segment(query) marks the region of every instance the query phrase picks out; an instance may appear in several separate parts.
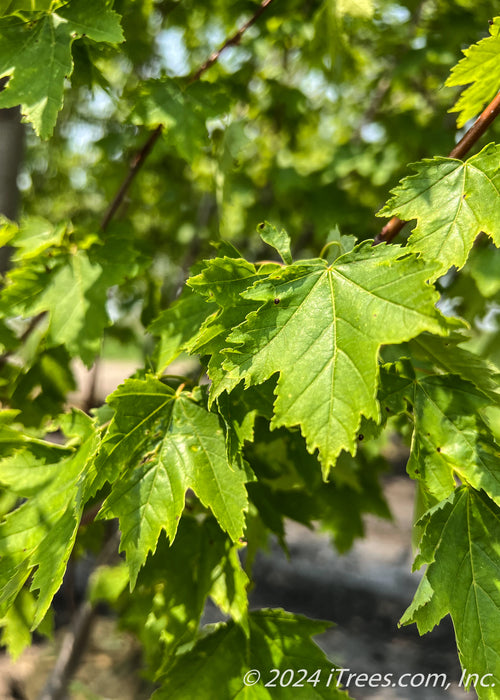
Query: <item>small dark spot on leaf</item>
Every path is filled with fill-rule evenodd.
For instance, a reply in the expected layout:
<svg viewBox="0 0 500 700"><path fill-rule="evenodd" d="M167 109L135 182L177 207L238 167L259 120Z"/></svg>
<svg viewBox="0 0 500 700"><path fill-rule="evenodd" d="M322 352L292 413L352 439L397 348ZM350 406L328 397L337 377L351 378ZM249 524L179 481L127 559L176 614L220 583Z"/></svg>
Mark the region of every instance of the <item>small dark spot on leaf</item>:
<svg viewBox="0 0 500 700"><path fill-rule="evenodd" d="M364 435L360 433L358 436L358 440L361 441L364 439Z"/></svg>
<svg viewBox="0 0 500 700"><path fill-rule="evenodd" d="M415 474L420 474L420 470L416 469L415 470Z"/></svg>
<svg viewBox="0 0 500 700"><path fill-rule="evenodd" d="M275 298L274 300L274 304L276 304L276 305L280 303L280 299L279 298Z"/></svg>
<svg viewBox="0 0 500 700"><path fill-rule="evenodd" d="M441 448L439 447L436 448L438 453L442 452L441 451Z"/></svg>
<svg viewBox="0 0 500 700"><path fill-rule="evenodd" d="M385 408L386 412L390 412L392 410L387 406L385 406Z"/></svg>

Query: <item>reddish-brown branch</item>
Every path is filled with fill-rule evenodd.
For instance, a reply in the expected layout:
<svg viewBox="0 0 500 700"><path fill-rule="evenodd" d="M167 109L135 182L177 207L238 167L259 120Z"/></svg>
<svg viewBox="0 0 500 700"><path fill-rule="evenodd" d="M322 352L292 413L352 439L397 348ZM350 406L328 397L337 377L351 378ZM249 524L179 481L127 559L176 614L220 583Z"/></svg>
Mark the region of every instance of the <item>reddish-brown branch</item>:
<svg viewBox="0 0 500 700"><path fill-rule="evenodd" d="M462 158L486 131L490 125L500 113L500 91L489 105L485 109L472 126L466 133L459 142L452 150L449 155L450 158Z"/></svg>
<svg viewBox="0 0 500 700"><path fill-rule="evenodd" d="M500 113L500 91L489 105L485 109L472 126L452 150L449 155L450 158L463 158L473 146L486 131L491 124ZM393 217L382 229L375 239L373 246L383 242L388 243L394 239L406 223L397 217Z"/></svg>
<svg viewBox="0 0 500 700"><path fill-rule="evenodd" d="M240 27L234 35L226 40L217 51L214 52L191 76L188 82L191 83L197 81L218 59L223 51L231 46L235 46L239 44L244 33L257 21L267 8L271 5L274 0L263 0L259 8L251 18L244 24Z"/></svg>
<svg viewBox="0 0 500 700"><path fill-rule="evenodd" d="M101 229L105 230L116 213L120 206L134 179L162 133L162 127L160 124L151 134L132 162L128 172L106 212L101 222ZM195 82L218 60L223 51L232 46L238 45L246 31L255 23L274 0L263 0L261 4L252 17L237 30L235 34L228 38L188 79L188 84Z"/></svg>
<svg viewBox="0 0 500 700"><path fill-rule="evenodd" d="M100 225L101 229L105 230L119 208L131 184L162 132L162 125L159 125L150 135L143 146L133 159L128 172L105 214Z"/></svg>

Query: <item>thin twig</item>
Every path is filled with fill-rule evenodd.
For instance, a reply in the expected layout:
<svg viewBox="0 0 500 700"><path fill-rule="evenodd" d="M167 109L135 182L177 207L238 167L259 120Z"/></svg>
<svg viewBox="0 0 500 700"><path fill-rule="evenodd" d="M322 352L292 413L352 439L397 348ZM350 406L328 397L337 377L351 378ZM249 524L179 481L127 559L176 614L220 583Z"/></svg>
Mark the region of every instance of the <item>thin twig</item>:
<svg viewBox="0 0 500 700"><path fill-rule="evenodd" d="M133 181L144 162L162 133L163 128L160 124L151 134L141 149L136 155L131 164L128 172L106 212L103 218L100 226L101 230L105 230L116 213L120 206ZM231 46L235 46L239 44L244 34L260 17L267 8L271 5L274 0L263 0L260 6L253 16L237 30L235 34L227 39L187 80L187 84L191 84L197 81L219 58L223 51Z"/></svg>
<svg viewBox="0 0 500 700"><path fill-rule="evenodd" d="M448 157L462 159L486 131L491 124L500 113L500 91L453 149ZM394 239L407 222L402 220L397 217L393 217L382 229L375 239L373 245L377 245L383 242L388 243Z"/></svg>
<svg viewBox="0 0 500 700"><path fill-rule="evenodd" d="M100 227L103 231L107 228L110 222L119 208L131 184L162 132L162 125L159 125L150 135L141 149L134 158L131 164L128 172L104 216L101 222Z"/></svg>
<svg viewBox="0 0 500 700"><path fill-rule="evenodd" d="M235 46L239 44L244 33L257 21L267 8L271 5L274 0L263 0L259 8L251 18L237 30L235 34L224 42L219 49L214 52L199 68L189 79L187 83L192 83L198 80L218 59L223 51L231 46Z"/></svg>

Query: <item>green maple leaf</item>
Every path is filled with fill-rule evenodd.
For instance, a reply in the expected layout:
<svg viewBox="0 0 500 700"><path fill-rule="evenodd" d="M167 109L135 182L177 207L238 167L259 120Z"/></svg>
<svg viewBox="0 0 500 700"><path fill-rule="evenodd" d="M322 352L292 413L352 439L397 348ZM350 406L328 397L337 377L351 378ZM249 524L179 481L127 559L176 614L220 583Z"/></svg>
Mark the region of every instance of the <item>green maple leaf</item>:
<svg viewBox="0 0 500 700"><path fill-rule="evenodd" d="M124 277L134 275L138 268L134 265L137 255L127 240L110 237L103 246L95 245L89 250L79 250L72 254L57 255L54 259L46 258L46 264L41 260L29 258L26 263L12 270L8 277L7 284L1 295L4 316L8 316L17 313L27 317L46 312L50 314L48 337L52 344L65 346L70 354L79 356L89 367L100 347L104 328L110 323L106 309L107 290L112 286L121 282ZM24 237L20 243L25 244Z"/></svg>
<svg viewBox="0 0 500 700"><path fill-rule="evenodd" d="M490 36L464 50L464 56L457 65L453 67L445 85L450 86L459 86L472 83L461 95L449 112L460 112L456 123L459 128L463 127L468 120L474 117L493 99L500 88L500 17L496 17L489 28Z"/></svg>
<svg viewBox="0 0 500 700"><path fill-rule="evenodd" d="M185 492L191 487L205 507L210 507L221 527L236 541L243 535L244 515L247 505L245 473L228 462L224 435L217 416L196 403L185 393L177 393L152 376L142 380L129 379L112 394L108 401L115 410L115 415L109 429L96 465L96 470L100 475L115 481L112 492L103 505L100 517L119 517L122 534L121 548L126 551L133 586L139 570L150 551L154 551L160 532L164 529L171 542L175 537L179 519L184 507Z"/></svg>
<svg viewBox="0 0 500 700"><path fill-rule="evenodd" d="M385 423L390 416L398 415L404 413L408 408L408 398L415 380L415 373L413 365L407 358L404 358L396 362L383 364L380 369L380 384L378 394L378 398L382 411L382 422Z"/></svg>
<svg viewBox="0 0 500 700"><path fill-rule="evenodd" d="M21 431L15 424L18 415L21 411L13 409L4 409L0 411L0 449L3 458L10 454L17 449L31 446L44 445L44 441L34 437Z"/></svg>
<svg viewBox="0 0 500 700"><path fill-rule="evenodd" d="M248 624L246 619L248 603L246 589L249 582L238 557L239 545L235 545L221 529L212 516L201 519L185 515L181 519L175 540L171 543L164 537L160 537L155 553L150 555L139 573L135 590L132 594L126 588L129 578L125 562L119 567L102 567L93 574L91 585L91 601L95 602L103 600L112 603L120 613L120 624L138 636L143 647L147 663L150 668L157 670L168 655L196 636L207 598L211 598L225 614L230 616L248 630Z"/></svg>
<svg viewBox="0 0 500 700"><path fill-rule="evenodd" d="M52 5L56 4L51 0L0 0L0 16L3 16L13 14L20 12L46 12L50 10ZM57 4L61 5L62 1Z"/></svg>
<svg viewBox="0 0 500 700"><path fill-rule="evenodd" d="M423 481L433 496L440 500L447 498L455 489L455 477L477 489L482 489L500 506L500 448L481 414L492 403L470 383L452 375L435 375L414 381L407 395L414 408L415 424L408 470L411 475Z"/></svg>
<svg viewBox="0 0 500 700"><path fill-rule="evenodd" d="M36 313L32 308L36 301L43 292L48 283L49 270L37 260L35 260L21 266L14 267L6 277L6 283L4 288L0 291L1 311L2 317L7 318L15 314L26 316Z"/></svg>
<svg viewBox="0 0 500 700"><path fill-rule="evenodd" d="M219 305L219 310L206 319L195 336L186 344L188 352L211 356L208 365L208 374L217 390L217 396L225 389L231 391L238 382L231 381L222 367L224 358L222 352L226 346L226 338L229 330L243 322L247 314L260 306L255 301L243 298L241 294L259 278L267 277L267 273L256 269L254 265L240 258L222 257L208 261L202 271L197 275L188 279L187 284L198 294ZM212 391L212 397L216 396Z"/></svg>
<svg viewBox="0 0 500 700"><path fill-rule="evenodd" d="M312 640L311 636L324 632L331 624L312 620L277 609L264 609L249 614L249 639L241 628L232 621L213 626L188 652L177 655L173 662L166 670L166 675L160 679L161 687L152 695L152 700L183 700L188 697L195 697L201 700L211 700L216 697L222 700L237 698L265 700L277 698L283 700L291 698L291 688L281 686L278 680L275 687L265 687L265 683L272 680L270 669L290 669L293 673L293 682L301 684L293 687L293 695L299 698L348 698L347 694L337 687L337 676L335 667ZM261 670L261 680L254 685L245 685L243 679L250 669ZM316 679L306 680L316 671ZM308 669L305 677L300 669Z"/></svg>
<svg viewBox="0 0 500 700"><path fill-rule="evenodd" d="M463 668L482 677L489 673L489 688L483 688L479 683L475 688L481 700L497 700L500 681L500 591L498 584L500 577L500 508L482 493L463 486L423 516L419 523L425 529L420 545L420 552L415 561L414 570L426 563L428 567L411 605L401 619L401 625L416 623L421 634L428 632L446 615L450 614L454 625L460 660Z"/></svg>
<svg viewBox="0 0 500 700"><path fill-rule="evenodd" d="M476 285L481 295L486 298L495 297L500 291L500 275L497 273L500 268L500 249L489 245L484 247L473 248L469 261L469 273Z"/></svg>
<svg viewBox="0 0 500 700"><path fill-rule="evenodd" d="M18 230L18 226L13 222L8 219L4 216L0 214L0 246L4 246L17 234Z"/></svg>
<svg viewBox="0 0 500 700"><path fill-rule="evenodd" d="M455 159L438 157L424 160L411 166L417 173L406 178L392 191L392 197L376 216L398 216L404 220L417 219L418 224L412 231L408 244L412 251L419 252L427 259L438 264L435 276L443 274L452 266L463 267L476 237L482 231L491 237L496 246L500 247L500 221L498 215L500 208L500 145L490 144L465 162Z"/></svg>
<svg viewBox="0 0 500 700"><path fill-rule="evenodd" d="M257 227L260 234L261 239L276 250L285 264L292 264L292 257L290 247L290 239L285 230L279 230L267 222L264 222Z"/></svg>
<svg viewBox="0 0 500 700"><path fill-rule="evenodd" d="M68 559L72 550L87 494L86 487L86 467L93 457L98 445L97 435L93 422L83 413L75 411L70 415L62 418L61 425L65 434L78 440L80 444L78 449L62 449L50 443L36 442L0 462L0 483L19 496L27 499L20 507L8 514L0 525L0 556L2 563L0 570L0 614L5 613L12 604L29 575L33 572L31 591L39 590L32 628L36 628L43 619L57 590L61 584Z"/></svg>
<svg viewBox="0 0 500 700"><path fill-rule="evenodd" d="M417 365L426 369L430 366L441 372L457 375L470 382L494 404L500 402L500 375L495 365L475 354L458 346L467 339L456 332L445 338L425 333L408 342L412 357Z"/></svg>
<svg viewBox="0 0 500 700"><path fill-rule="evenodd" d="M194 293L189 287L185 287L180 296L173 304L159 315L148 328L149 332L159 337L158 349L156 363L156 371L160 375L171 362L177 358L198 333L200 327L213 312L217 309L216 305Z"/></svg>
<svg viewBox="0 0 500 700"><path fill-rule="evenodd" d="M31 645L32 641L31 629L33 620L36 614L37 604L35 596L23 587L12 606L3 617L0 617L0 640L14 660L17 659L25 648ZM37 633L50 637L52 632L52 616L48 613L37 629Z"/></svg>
<svg viewBox="0 0 500 700"><path fill-rule="evenodd" d="M225 391L217 397L218 412L224 422L226 434L226 447L229 461L237 461L242 457L242 453L245 443L254 442L254 425L258 415L271 419L273 411L275 381L273 377L272 379L262 384L253 386L246 390L240 385L228 395Z"/></svg>
<svg viewBox="0 0 500 700"><path fill-rule="evenodd" d="M35 343L31 351L34 355L25 371L15 378L9 398L11 405L21 409L20 420L27 426L41 426L48 417L55 417L60 413L67 401L67 393L76 389L74 377L70 367L71 358L63 346L59 346L45 349L40 346L40 339L34 338ZM44 334L44 329L40 328L39 335Z"/></svg>
<svg viewBox="0 0 500 700"><path fill-rule="evenodd" d="M222 384L212 383L212 395L216 396L229 386L236 386L243 378L246 386L261 383L279 371L272 427L300 425L310 452L318 448L325 476L342 449L355 453L355 437L362 416L379 420L379 410L376 397L378 374L378 351L382 344L401 342L418 334L425 329L444 334L443 319L435 308L437 295L426 282L430 269L393 246L372 247L367 241L329 265L323 260L311 260L280 268L241 294L243 300L260 301L258 310L249 313L244 321L228 335L223 368L227 374Z"/></svg>
<svg viewBox="0 0 500 700"><path fill-rule="evenodd" d="M102 267L92 263L86 251L80 251L68 258L67 264L60 267L49 276L45 288L29 312L35 314L44 311L50 311L49 336L54 343L65 345L71 354L80 355L87 365L91 364L100 346L102 332L108 321L104 303L108 282L104 277Z"/></svg>
<svg viewBox="0 0 500 700"><path fill-rule="evenodd" d="M55 226L45 219L41 217L30 217L23 220L22 224L16 233L12 245L17 249L12 259L17 262L23 260L28 260L37 257L47 249L53 246L57 247L61 245L67 229L66 224L60 224Z"/></svg>
<svg viewBox="0 0 500 700"><path fill-rule="evenodd" d="M31 21L21 22L18 17L7 17L0 20L0 76L11 76L6 88L0 95L0 107L12 107L20 104L25 120L31 122L37 134L43 139L51 136L60 110L63 104L64 81L71 75L73 68L71 47L74 40L83 36L97 42L120 43L123 39L118 14L98 0L72 0L56 11L36 16Z"/></svg>

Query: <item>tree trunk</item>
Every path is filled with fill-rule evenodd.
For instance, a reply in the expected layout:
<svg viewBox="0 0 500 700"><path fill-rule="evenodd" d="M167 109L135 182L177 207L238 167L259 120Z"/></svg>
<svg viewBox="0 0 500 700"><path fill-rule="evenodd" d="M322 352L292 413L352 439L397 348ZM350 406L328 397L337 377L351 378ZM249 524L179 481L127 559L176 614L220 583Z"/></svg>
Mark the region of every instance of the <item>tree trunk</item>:
<svg viewBox="0 0 500 700"><path fill-rule="evenodd" d="M24 130L20 120L20 112L18 107L0 110L0 213L12 220L16 220L18 215L19 199L19 192L17 184L17 178L22 160L24 147ZM5 271L8 267L10 255L10 249L7 245L0 249L0 273ZM0 84L0 91L5 84L6 79L1 79Z"/></svg>

